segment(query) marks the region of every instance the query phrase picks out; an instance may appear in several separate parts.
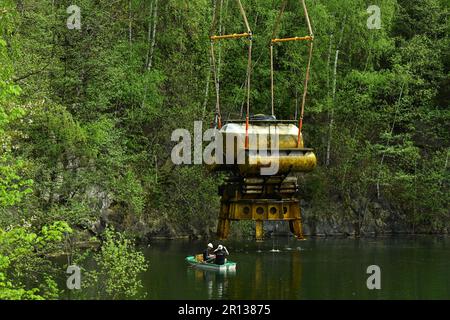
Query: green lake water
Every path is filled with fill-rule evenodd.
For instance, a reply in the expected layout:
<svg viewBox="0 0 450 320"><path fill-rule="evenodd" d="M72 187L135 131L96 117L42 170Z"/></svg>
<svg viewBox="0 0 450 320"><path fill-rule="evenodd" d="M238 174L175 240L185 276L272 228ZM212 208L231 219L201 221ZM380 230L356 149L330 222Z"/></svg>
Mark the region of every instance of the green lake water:
<svg viewBox="0 0 450 320"><path fill-rule="evenodd" d="M373 238L355 239L321 238L298 241L292 238L283 237L265 240L262 244L251 241L223 241L230 252L229 260L237 262L237 269L235 273L222 274L214 271L205 271L190 267L184 260L186 256L200 253L206 245L206 242L177 240L165 241L152 241L149 247L142 249L149 263L149 270L141 277L148 299L313 299L450 299L450 237L413 236L396 238ZM366 283L369 276L366 272L369 265L378 265L381 270L381 290L368 290Z"/></svg>

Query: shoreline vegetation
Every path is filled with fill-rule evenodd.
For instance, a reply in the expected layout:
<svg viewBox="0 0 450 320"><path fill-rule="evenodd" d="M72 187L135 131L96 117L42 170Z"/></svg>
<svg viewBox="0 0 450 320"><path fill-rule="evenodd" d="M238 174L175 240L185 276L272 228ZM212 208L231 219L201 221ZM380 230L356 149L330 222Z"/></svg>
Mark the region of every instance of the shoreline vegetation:
<svg viewBox="0 0 450 320"><path fill-rule="evenodd" d="M194 121L203 121L205 128L213 122L215 101L209 47L212 8L210 0L170 1L151 0L109 1L79 0L80 28L68 24L70 2L1 0L0 14L0 299L56 299L63 296L55 278L66 275L46 258L59 250L73 250L67 265L83 259L83 253L73 247L73 242L89 243L94 236L100 244L93 254L99 272L90 274L92 297L138 297L140 271L151 265L136 250L135 245L156 237L212 238L215 234L220 200L216 190L226 177L208 172L203 165L175 165L171 160L171 151L175 144L170 138L175 129L186 128L193 133ZM314 26L314 48L303 129L305 146L314 148L319 163L314 172L298 176L304 229L305 234L343 234L358 237L389 232L419 234L449 234L450 76L449 4L447 0L379 0L381 28L368 28L369 15L366 0L307 0L309 14ZM269 1L242 0L254 34L252 84L250 95L251 110L256 114L268 114L270 107L270 59L267 47L279 9ZM280 119L293 119L303 88L304 69L308 55L307 47L296 43L274 49L276 116ZM241 57L247 49L244 41L224 42L216 49L221 95L221 109L225 119L239 119L246 101L246 59ZM298 2L292 1L287 7L278 31L280 37L305 34L303 12ZM218 26L223 33L235 33L243 26L235 1L216 0L223 10ZM230 237L252 235L254 227L248 221L233 225ZM267 234L284 231L282 224L265 224ZM116 253L123 249L125 260ZM108 270L118 273L116 280Z"/></svg>

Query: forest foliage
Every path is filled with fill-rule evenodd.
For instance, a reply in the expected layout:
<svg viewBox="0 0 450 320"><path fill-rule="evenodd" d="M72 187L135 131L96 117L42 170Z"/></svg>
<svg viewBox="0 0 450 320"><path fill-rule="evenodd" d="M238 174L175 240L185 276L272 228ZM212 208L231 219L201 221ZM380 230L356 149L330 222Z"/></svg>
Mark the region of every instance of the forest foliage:
<svg viewBox="0 0 450 320"><path fill-rule="evenodd" d="M81 30L69 29L66 24L69 15L66 11L73 1L49 1L3 0L0 5L0 225L3 230L29 225L36 231L57 221L64 221L71 228L96 232L98 224L112 224L119 231L141 239L156 235L175 236L179 235L208 236L214 232L219 203L217 188L223 177L209 173L200 165L176 166L171 162L171 132L177 128L192 129L194 121L203 119L205 128L213 122L215 100L209 53L209 40L213 3L221 8L220 31L225 34L245 31L236 1L178 0L75 0L81 11ZM314 173L300 176L305 221L312 227L325 222L340 226L351 224L356 234L362 230L391 231L398 225L409 232L447 233L449 229L449 175L450 73L449 3L444 0L307 0L315 37L313 59L304 123L305 144L315 149L320 163ZM270 109L270 63L268 45L281 0L242 0L254 34L251 104L251 113L268 113ZM293 119L302 91L308 49L304 44L294 43L275 47L275 96L276 116L281 119ZM245 101L246 58L247 44L245 40L223 41L217 49L223 118L239 118ZM307 35L304 14L298 1L289 1L280 25L279 36ZM381 29L368 29L367 24L369 4L381 7ZM0 271L10 262L1 261Z"/></svg>

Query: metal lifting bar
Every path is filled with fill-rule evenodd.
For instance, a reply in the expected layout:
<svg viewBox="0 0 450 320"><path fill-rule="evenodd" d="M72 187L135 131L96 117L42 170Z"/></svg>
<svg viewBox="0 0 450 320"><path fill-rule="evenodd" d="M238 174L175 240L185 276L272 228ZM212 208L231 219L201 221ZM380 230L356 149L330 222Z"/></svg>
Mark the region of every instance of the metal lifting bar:
<svg viewBox="0 0 450 320"><path fill-rule="evenodd" d="M247 38L251 37L251 34L247 33L243 33L239 34L234 34L224 35L214 36L210 36L210 39L213 41L224 39L232 39L243 38Z"/></svg>
<svg viewBox="0 0 450 320"><path fill-rule="evenodd" d="M311 36L305 36L303 37L298 37L282 38L280 39L276 38L271 40L272 43L284 42L293 41L309 41L313 40L313 37Z"/></svg>

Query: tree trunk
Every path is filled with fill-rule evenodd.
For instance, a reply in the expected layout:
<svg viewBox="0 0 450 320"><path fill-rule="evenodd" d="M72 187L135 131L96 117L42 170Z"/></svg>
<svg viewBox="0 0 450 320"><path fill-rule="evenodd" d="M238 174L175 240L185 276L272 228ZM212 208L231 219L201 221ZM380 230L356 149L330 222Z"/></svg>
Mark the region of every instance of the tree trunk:
<svg viewBox="0 0 450 320"><path fill-rule="evenodd" d="M205 88L205 92L203 106L202 119L204 119L208 102L209 94L209 89L211 78L211 68L212 64L211 57L209 59L209 66L207 75L206 80Z"/></svg>
<svg viewBox="0 0 450 320"><path fill-rule="evenodd" d="M153 13L153 20L149 18L148 31L148 46L145 69L148 71L151 69L154 49L156 41L156 36L157 16L158 4L158 0L155 0L154 4L154 8L153 6L153 2L151 3L150 10L150 17L151 17ZM145 101L147 94L148 88L146 87L144 96L142 100L142 104L140 105L144 106ZM151 26L153 21L153 29Z"/></svg>
<svg viewBox="0 0 450 320"><path fill-rule="evenodd" d="M331 55L333 38L333 34L330 34L329 45L327 61L327 95L328 115L328 121L330 121L331 117L331 111L330 113L331 106L329 105L330 103L330 71ZM324 163L329 163L329 153L329 140L328 138L326 153L326 162Z"/></svg>
<svg viewBox="0 0 450 320"><path fill-rule="evenodd" d="M338 63L339 50L336 50L335 57L333 73L333 84L332 95L333 107L330 114L329 123L329 130L327 146L326 161L326 166L329 166L330 162L330 153L331 147L332 133L332 129L334 121L335 98L336 88L337 63Z"/></svg>
<svg viewBox="0 0 450 320"><path fill-rule="evenodd" d="M395 125L398 108L400 104L402 97L405 84L406 80L402 85L397 103L396 109L395 110L393 122L390 130L390 134L392 135ZM376 187L377 191L377 199L381 199L380 198L381 195L380 190L381 168L384 162L385 156L385 152L383 152L382 157L380 163L380 168L378 172L378 175ZM389 141L388 139L387 146L389 145Z"/></svg>
<svg viewBox="0 0 450 320"><path fill-rule="evenodd" d="M129 37L129 45L131 50L132 34L132 4L131 0L129 0L129 4L128 2L129 8L129 31L128 29Z"/></svg>
<svg viewBox="0 0 450 320"><path fill-rule="evenodd" d="M150 46L151 40L152 28L151 26L152 20L153 19L149 18L148 24L147 41L148 45L147 49L146 60L144 69L147 70L148 68L149 62L150 50L151 44ZM151 2L150 7L149 17L152 17L153 13L153 2Z"/></svg>
<svg viewBox="0 0 450 320"><path fill-rule="evenodd" d="M153 21L152 40L149 54L148 67L147 65L148 70L150 70L152 66L153 55L156 42L156 32L158 13L158 0L155 0L155 4L153 14Z"/></svg>
<svg viewBox="0 0 450 320"><path fill-rule="evenodd" d="M335 59L333 73L333 85L332 100L333 106L329 115L329 130L327 146L326 159L326 166L328 167L330 163L331 144L332 136L332 129L334 122L335 99L336 89L337 64L338 63L339 49L343 39L344 28L345 26L346 16L344 16L344 17L340 32L340 37L338 42L336 46ZM330 52L331 50L331 37L330 39Z"/></svg>

